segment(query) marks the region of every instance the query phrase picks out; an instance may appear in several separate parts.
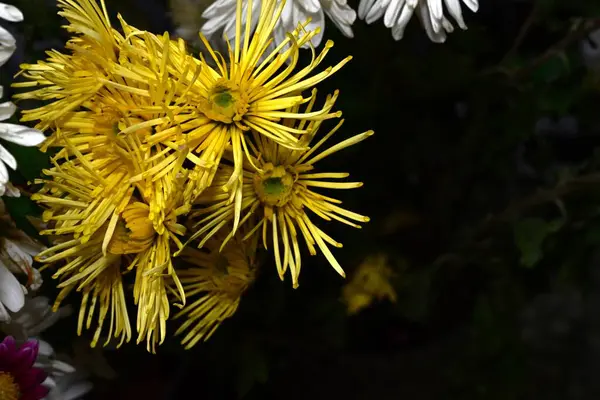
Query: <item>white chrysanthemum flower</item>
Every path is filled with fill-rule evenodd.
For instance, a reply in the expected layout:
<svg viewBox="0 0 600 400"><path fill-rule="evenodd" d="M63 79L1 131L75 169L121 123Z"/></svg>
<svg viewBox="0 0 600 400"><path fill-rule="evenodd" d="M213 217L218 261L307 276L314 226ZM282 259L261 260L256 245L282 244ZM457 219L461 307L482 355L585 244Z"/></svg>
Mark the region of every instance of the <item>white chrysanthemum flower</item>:
<svg viewBox="0 0 600 400"><path fill-rule="evenodd" d="M4 202L0 198L0 322L11 322L11 316L8 312L18 312L24 306L27 289L37 290L42 282L39 272L33 266L33 257L43 250L44 246L36 242L22 231L18 229L5 209ZM24 274L27 278L26 287L21 284L14 274Z"/></svg>
<svg viewBox="0 0 600 400"><path fill-rule="evenodd" d="M325 14L331 20L344 35L351 38L353 34L351 27L356 18L356 12L348 5L346 0L287 0L280 18L277 22L273 33L275 47L285 39L287 32L293 32L300 23L304 23L310 18L311 22L306 26L305 30L314 30L319 26L320 32L311 39L312 46L318 46L322 39L325 27ZM207 20L201 28L202 33L207 37L214 40L214 36L220 34L232 41L235 36L236 8L236 0L217 0L206 9L201 16ZM252 0L252 19L251 32L255 28L259 14L261 0ZM249 1L243 0L243 15L245 15ZM309 47L308 43L303 47Z"/></svg>
<svg viewBox="0 0 600 400"><path fill-rule="evenodd" d="M462 30L468 29L462 15L462 2L473 12L478 12L478 0L360 0L358 16L370 24L382 17L386 27L391 28L393 39L398 40L402 39L406 27L415 12L418 16L430 39L436 43L442 43L446 40L447 34L454 30L453 24L444 16L444 3L447 11Z"/></svg>
<svg viewBox="0 0 600 400"><path fill-rule="evenodd" d="M35 146L41 143L45 138L43 134L38 130L15 124L5 123L0 123L0 139L8 141L24 146ZM0 143L0 196L7 195L15 197L19 195L19 191L10 184L8 172L6 165L16 171L17 163L14 157ZM16 40L8 31L0 26L0 67L12 56L16 48ZM0 18L12 22L19 22L23 20L23 16L19 9L11 5L0 3ZM4 121L12 117L17 108L10 102L5 102L0 104L0 121ZM2 97L3 91L0 85L0 97Z"/></svg>
<svg viewBox="0 0 600 400"><path fill-rule="evenodd" d="M15 338L19 342L24 342L31 339L37 340L39 345L39 352L34 366L42 369L49 375L43 383L50 391L44 400L78 400L92 389L91 383L87 381L85 373L74 367L75 363L63 357L58 357L50 344L37 336L63 317L70 315L72 311L70 307L61 307L57 312L53 312L48 297L38 296L31 298L26 296L24 305L21 310L14 314L11 321L7 323L0 324L0 331Z"/></svg>

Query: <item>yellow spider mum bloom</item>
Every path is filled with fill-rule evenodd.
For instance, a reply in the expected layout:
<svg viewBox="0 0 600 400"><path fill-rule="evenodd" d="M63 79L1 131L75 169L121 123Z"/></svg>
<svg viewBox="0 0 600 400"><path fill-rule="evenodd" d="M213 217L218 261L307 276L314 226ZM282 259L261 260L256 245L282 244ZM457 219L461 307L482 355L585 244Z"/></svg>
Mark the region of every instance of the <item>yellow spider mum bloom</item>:
<svg viewBox="0 0 600 400"><path fill-rule="evenodd" d="M50 264L66 260L66 265L60 267L53 277L62 279L59 286L62 290L57 299L55 307L74 289L84 293L79 319L79 334L84 323L89 328L99 301L99 321L92 345L97 343L107 312L112 313L108 337L116 336L128 341L131 335L121 277L124 272L136 269L133 298L138 307L137 329L139 342L146 339L149 350L154 351L156 343L162 343L166 333L166 320L170 317L166 278L175 283L178 302L185 302L185 295L173 268L171 257L173 249L183 246L177 237L185 234L185 228L177 222L177 217L188 212L190 207L182 206L183 185L188 175L181 167L186 153L181 153L176 167L156 182L143 180L131 185L130 178L146 166L153 168L162 162L160 147L142 151L136 136L119 137L81 134L76 145L64 137L67 145L53 158L54 168L42 172L50 178L35 181L45 186L31 198L47 207L42 219L50 226L40 234L52 235L55 245L39 254L40 261Z"/></svg>
<svg viewBox="0 0 600 400"><path fill-rule="evenodd" d="M61 122L67 114L78 109L87 101L98 94L111 78L110 62L118 58L118 43L124 40L118 32L110 27L110 23L103 1L101 10L95 1L83 0L58 0L58 6L63 10L58 13L70 22L66 29L77 35L65 45L74 54L66 55L54 50L47 52L48 59L32 65L28 64L21 64L23 76L29 81L13 84L14 87L35 88L31 91L15 95L15 99L33 99L44 100L47 104L37 108L23 111L22 121L40 121L35 127L44 130L52 126L61 126Z"/></svg>
<svg viewBox="0 0 600 400"><path fill-rule="evenodd" d="M328 244L337 247L343 247L319 228L308 214L309 210L326 221L335 220L360 229L356 222L368 222L369 218L341 208L340 201L317 192L314 188L337 189L351 189L361 187L361 182L342 182L330 181L348 177L349 173L312 172L317 162L336 152L360 142L373 134L371 130L352 137L319 152L325 143L343 124L343 120L308 149L319 130L322 121L297 121L293 118L282 121L286 126L308 132L301 137L300 143L304 150L286 148L253 131L253 137L257 146L251 145L251 154L243 172L243 196L240 206L245 215L239 224L245 223L256 211L260 216L260 220L245 237L249 237L262 227L263 247L269 248L267 236L270 231L273 254L281 280L289 266L293 285L297 287L301 264L299 236L303 237L311 255L315 255L318 247L339 275L345 276L343 270L329 249ZM196 202L198 208L192 212L193 217L199 219L196 230L191 239L201 238L200 247L215 233L231 221L235 215L235 206L228 201L228 196L219 189L229 178L233 167L222 165L216 175L213 185L202 194ZM328 96L323 109L327 112L333 107L337 97L337 92L332 96ZM310 113L314 104L314 95L304 111ZM299 111L297 106L289 111L291 116ZM231 237L231 232L223 243Z"/></svg>
<svg viewBox="0 0 600 400"><path fill-rule="evenodd" d="M336 65L316 74L312 74L326 56L334 42L328 41L318 56L312 47L312 58L309 64L295 73L301 46L309 42L319 32L304 30L309 21L304 22L274 49L269 50L273 39L273 31L285 5L285 1L262 0L258 18L252 14L253 9L252 0L243 8L243 1L237 0L236 30L233 46L229 45L229 56L227 60L213 50L202 34L201 38L216 65L216 69L204 64L199 78L193 82L191 91L198 95L200 109L204 115L204 126L189 137L189 141L203 136L201 160L204 164L217 166L225 148L230 144L232 149L234 166L231 176L223 185L223 189L232 191L230 201L237 201L237 210L234 231L238 222L240 208L243 151L249 155L246 133L252 130L282 146L292 149L300 149L303 145L297 137L309 132L299 126L293 127L282 122L282 118L302 120L319 120L341 116L324 109L307 112L291 111L291 107L310 101L311 97L303 97L302 92L313 87L338 70L352 58L348 57ZM201 184L190 185L191 198L196 198L211 180L217 168L210 170L203 168L192 175L193 180ZM257 20L254 34L250 32L253 20Z"/></svg>
<svg viewBox="0 0 600 400"><path fill-rule="evenodd" d="M40 179L35 182L44 185L40 192L31 197L46 207L42 217L49 227L40 233L46 235L52 235L54 246L38 254L37 259L49 265L61 261L66 263L52 277L62 281L58 286L61 290L54 305L55 312L65 297L75 289L83 294L79 316L78 334L81 334L83 326L89 329L96 312L98 321L92 344L96 345L102 332L106 317L110 316L107 343L114 337L119 338L121 342L131 340L131 331L122 280L122 261L120 255L102 252L104 238L107 230L107 221L111 215L119 215L125 207L133 191L126 183L126 174L119 164L113 168L107 160L84 161L76 159L43 171L50 179L44 180Z"/></svg>
<svg viewBox="0 0 600 400"><path fill-rule="evenodd" d="M396 302L396 293L390 281L394 273L389 266L387 256L382 254L369 256L362 262L354 273L351 280L343 288L342 293L344 302L347 306L348 314L352 315L369 306L375 301L380 301L386 299L392 302Z"/></svg>
<svg viewBox="0 0 600 400"><path fill-rule="evenodd" d="M312 47L312 57L308 65L296 70L302 45L309 43L318 31L305 31L308 21L303 23L274 49L272 45L273 30L286 1L262 0L259 16L253 15L251 1L243 12L242 0L237 1L236 36L226 59L211 48L206 39L202 37L216 68L189 55L184 42L170 40L167 34L159 36L134 28L121 19L122 35L110 26L103 0L100 7L94 0L58 0L62 13L70 22L67 29L78 35L66 45L73 54L67 55L52 51L47 61L22 66L27 82L14 84L18 87L34 87L32 91L17 95L17 99L36 99L51 102L38 108L25 112L24 121L40 120L37 127L43 129L54 126L62 129L64 137L70 137L69 130L98 123L98 114L108 112L116 135L127 135L149 130L139 137L143 148L161 144L166 154L187 151L187 157L195 166L186 185L184 198L189 204L211 183L225 149L232 148L234 166L231 176L223 185L223 190L229 192L229 201L237 203L234 231L240 219L241 175L244 154L249 155L247 133L252 130L290 149L301 149L304 142L298 137L308 133L306 129L282 123L282 119L291 119L316 121L341 116L339 112L316 110L309 112L290 111L291 107L311 101L311 96L304 97L302 93L316 85L341 68L351 57L315 73L333 44L328 41L318 55ZM156 170L145 169L145 176L133 176L132 181L167 173L173 166L179 154L170 154ZM257 21L255 31L250 35L251 21ZM46 145L57 143L54 134Z"/></svg>
<svg viewBox="0 0 600 400"><path fill-rule="evenodd" d="M214 237L200 250L187 247L182 250L182 259L188 263L189 268L178 271L187 299L198 298L190 302L175 316L188 318L176 332L177 335L186 333L182 341L186 349L193 347L198 341L206 341L211 337L222 322L235 314L242 296L255 279L256 269L255 255L256 251L256 240L242 241L240 235L236 235L221 251L220 249L224 236Z"/></svg>

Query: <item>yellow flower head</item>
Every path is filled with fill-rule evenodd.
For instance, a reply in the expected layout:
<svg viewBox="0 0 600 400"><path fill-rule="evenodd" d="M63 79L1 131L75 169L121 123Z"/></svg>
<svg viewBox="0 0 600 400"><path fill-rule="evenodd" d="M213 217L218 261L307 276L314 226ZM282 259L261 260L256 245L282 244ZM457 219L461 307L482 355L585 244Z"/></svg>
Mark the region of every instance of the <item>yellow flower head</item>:
<svg viewBox="0 0 600 400"><path fill-rule="evenodd" d="M302 92L313 87L341 68L351 57L346 58L336 65L320 72L314 73L334 43L328 41L318 56L313 48L310 64L296 71L301 46L309 42L319 31L306 31L305 27L309 21L301 21L297 29L293 32L275 49L272 45L274 28L285 5L285 1L262 0L258 19L253 13L252 0L247 3L244 8L241 1L237 1L236 32L232 43L228 43L229 51L227 59L213 50L207 40L201 35L202 40L215 64L216 69L205 63L198 79L193 82L190 92L198 96L199 109L204 116L205 128L190 137L190 142L197 137L205 138L201 149L207 149L199 156L203 164L216 166L226 146L231 145L234 167L231 175L222 188L231 191L230 202L241 195L239 188L241 181L243 153L250 157L247 134L251 130L287 148L300 149L304 145L297 136L307 134L307 130L284 123L282 119L311 120L321 120L341 115L325 109L310 112L290 111L291 107L308 102L312 97L303 97ZM211 181L216 169L201 168L191 176L198 184L192 184L188 191L191 198L197 197L205 187L203 183ZM255 31L250 33L253 20L257 20ZM234 223L234 230L238 223L239 208ZM204 174L211 174L207 179Z"/></svg>
<svg viewBox="0 0 600 400"><path fill-rule="evenodd" d="M122 36L112 28L103 2L101 9L95 1L85 0L58 0L58 5L63 10L58 13L71 23L65 28L76 35L66 46L72 54L66 55L54 50L47 52L48 59L32 65L28 64L21 64L23 76L29 81L13 84L14 87L33 88L35 90L15 95L16 99L39 99L49 103L38 108L24 111L22 121L40 121L36 127L43 130L60 125L68 114L80 108L89 100L104 90L106 82L111 79L110 63L118 58L118 43L123 40Z"/></svg>
<svg viewBox="0 0 600 400"><path fill-rule="evenodd" d="M392 302L396 301L396 293L393 287L390 283L393 273L388 264L387 256L381 254L368 257L362 262L354 273L351 280L344 287L342 292L344 301L347 306L348 314L355 314L372 304L375 301L379 301L386 299Z"/></svg>
<svg viewBox="0 0 600 400"><path fill-rule="evenodd" d="M135 184L130 183L130 178L151 160L150 167L161 163L162 159L148 151L133 149L125 156L115 149L118 145L109 140L83 144L84 154L68 140L63 153L76 154L72 160L60 154L53 158L54 167L43 172L50 178L35 181L44 187L31 198L46 206L42 218L51 226L40 233L53 236L56 245L39 254L40 261L50 264L66 260L66 265L60 267L53 277L62 279L59 287L63 289L57 299L55 307L75 288L84 294L80 315L80 333L84 320L89 329L96 305L99 301L99 321L93 344L97 343L107 312L111 310L111 322L108 336L120 336L122 340L129 340L131 333L126 308L121 275L126 271L136 270L133 298L138 307L138 342L146 339L151 350L165 339L165 325L169 315L169 302L167 296L167 277L176 284L179 303L185 301L183 290L173 268L171 257L173 249L182 246L178 238L185 233L185 228L177 222L179 216L188 212L188 208L182 205L182 189L187 175L181 168L185 153L180 158L178 166L156 182L141 181ZM86 309L90 295L93 298L86 318Z"/></svg>
<svg viewBox="0 0 600 400"><path fill-rule="evenodd" d="M63 14L69 21L68 30L77 35L66 45L72 54L66 55L53 51L47 61L22 66L27 82L14 84L19 87L36 87L32 91L19 94L17 98L51 101L41 107L25 112L24 120L39 120L37 127L43 129L55 126L62 129L64 138L80 129L107 128L105 113L110 115L108 127L118 136L137 135L143 147L161 144L166 154L190 149L186 157L195 167L185 188L185 199L189 204L211 183L225 149L232 148L234 166L231 176L223 185L232 202L241 196L240 185L244 153L249 156L247 135L251 130L289 149L301 149L305 141L299 138L309 132L298 125L294 127L281 121L285 119L318 121L329 118L339 117L340 113L325 109L308 112L290 111L291 107L311 101L312 95L305 97L303 93L340 69L351 57L346 58L336 65L314 74L333 44L330 40L318 55L312 49L312 58L308 65L296 71L301 46L309 42L317 32L304 30L309 21L304 21L277 47L272 46L273 30L286 1L263 0L258 17L252 14L252 0L242 13L242 0L237 0L236 37L229 47L227 58L212 49L205 38L201 37L210 56L216 64L215 68L189 54L183 41L170 40L168 34L160 36L136 29L120 18L123 35L110 26L103 0L100 7L94 0L58 0ZM132 180L154 177L169 170L179 155L169 154L159 170L145 169L145 176L134 176ZM64 145L52 137L46 145ZM256 29L250 34L251 20L257 20ZM234 225L236 229L240 213L238 208Z"/></svg>
<svg viewBox="0 0 600 400"><path fill-rule="evenodd" d="M234 314L241 295L254 278L253 246L234 236L239 224L247 224L246 238L262 228L264 247L270 232L278 271L282 278L289 267L296 288L301 265L299 236L303 237L311 255L320 250L339 273L345 274L327 246L342 247L314 224L307 209L324 219L339 221L355 227L369 219L339 207L340 201L315 192L315 188L350 189L363 184L329 181L349 176L345 173L311 173L315 163L332 153L359 142L373 133L368 131L316 153L341 124L313 144L322 121L342 115L332 110L337 94L329 97L322 108L315 108L316 85L341 68L351 57L317 72L333 43L328 41L319 54L311 47L312 57L306 66L297 68L301 46L309 43L318 31L306 31L306 20L278 46L273 45L273 31L286 1L262 0L259 15L253 15L252 0L243 8L243 0L237 0L236 35L225 56L215 51L201 35L212 64L190 54L184 41L139 30L119 17L120 29L112 28L103 0L58 0L61 15L68 20L67 30L73 34L66 47L67 54L50 50L47 60L21 66L25 81L14 86L32 89L16 97L44 101L42 106L24 112L23 121L37 121L37 128L53 131L41 150L53 147L59 150L52 158L53 167L44 171L46 178L35 181L43 187L31 198L43 205L46 227L41 233L50 236L54 245L38 255L42 263L59 264L54 275L61 289L55 307L73 290L83 293L78 332L97 320L93 346L103 334L129 342L131 335L123 278L129 271L134 280L132 297L137 307L137 342L146 341L149 351L164 341L171 304L185 308L186 295L204 294L180 313L189 319L179 331L190 329L183 342L188 346L209 337L222 320ZM173 262L173 253L182 250L186 219L195 203L194 217L201 216L198 229L189 241L199 238L209 251L185 250L184 255L195 266L180 273L186 280L180 281ZM231 232L215 236L227 224ZM259 213L258 223L249 217Z"/></svg>
<svg viewBox="0 0 600 400"><path fill-rule="evenodd" d="M343 247L315 225L308 211L325 220L335 220L357 228L361 227L354 222L367 222L369 218L341 208L339 200L326 196L314 190L319 188L332 189L349 189L361 187L361 182L342 182L330 181L348 177L348 173L313 172L317 162L338 151L362 141L374 133L370 131L351 137L318 153L323 145L342 125L343 120L308 149L308 145L315 139L322 121L299 121L292 118L282 121L287 127L308 132L300 140L303 150L283 147L256 132L252 132L256 145L251 145L251 155L243 170L243 195L238 205L230 204L228 196L220 190L223 183L228 180L233 167L222 165L216 175L213 185L198 198L193 216L199 221L192 239L201 238L200 247L214 234L234 219L237 207L246 214L240 223L245 223L253 213L259 213L259 222L253 226L247 238L262 228L263 246L269 248L267 236L269 232L278 273L282 279L288 267L291 271L293 287L297 287L301 264L299 236L303 237L311 255L315 255L318 247L339 275L345 276L343 270L327 246ZM327 98L323 109L327 112L332 108L337 97L336 93ZM314 99L306 106L305 113L310 113L314 104ZM297 106L289 111L291 115L299 111ZM225 242L231 237L231 232Z"/></svg>
<svg viewBox="0 0 600 400"><path fill-rule="evenodd" d="M189 303L175 316L188 318L177 331L176 335L186 332L182 342L188 350L201 340L208 340L224 320L233 316L237 309L242 296L255 279L256 267L255 255L256 249L256 240L241 242L241 236L237 235L220 251L223 236L214 237L208 241L203 249L199 250L187 247L182 251L182 259L188 263L189 267L178 272L188 299L197 298Z"/></svg>

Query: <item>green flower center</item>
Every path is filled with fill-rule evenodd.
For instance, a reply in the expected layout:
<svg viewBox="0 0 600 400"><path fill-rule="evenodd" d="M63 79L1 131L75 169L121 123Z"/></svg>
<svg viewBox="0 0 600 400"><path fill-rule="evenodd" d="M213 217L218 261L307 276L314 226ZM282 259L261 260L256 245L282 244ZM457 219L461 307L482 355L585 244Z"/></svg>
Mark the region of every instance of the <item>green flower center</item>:
<svg viewBox="0 0 600 400"><path fill-rule="evenodd" d="M286 187L283 182L281 177L272 177L266 179L262 182L264 193L270 196L278 196L284 193L286 189Z"/></svg>
<svg viewBox="0 0 600 400"><path fill-rule="evenodd" d="M209 89L207 97L200 100L198 106L201 112L214 121L218 121L229 124L235 121L240 121L248 110L248 97L244 90L238 85L225 79L221 79L215 83L213 87Z"/></svg>
<svg viewBox="0 0 600 400"><path fill-rule="evenodd" d="M214 103L220 107L224 107L223 108L231 106L234 102L235 100L233 96L228 90L223 90L225 91L215 93L212 98L213 103Z"/></svg>
<svg viewBox="0 0 600 400"><path fill-rule="evenodd" d="M254 180L254 187L257 195L264 204L270 206L275 206L282 207L291 199L294 182L293 176L282 166L274 167L272 164L268 163L264 165L264 173L255 175Z"/></svg>

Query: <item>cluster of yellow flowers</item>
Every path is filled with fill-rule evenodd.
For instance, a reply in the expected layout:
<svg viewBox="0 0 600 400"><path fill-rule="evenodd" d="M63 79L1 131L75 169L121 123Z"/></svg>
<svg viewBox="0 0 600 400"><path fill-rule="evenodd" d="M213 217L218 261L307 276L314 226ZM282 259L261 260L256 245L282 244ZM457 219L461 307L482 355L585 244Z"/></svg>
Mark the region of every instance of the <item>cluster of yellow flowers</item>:
<svg viewBox="0 0 600 400"><path fill-rule="evenodd" d="M345 274L328 247L342 246L314 224L308 210L324 220L335 220L354 227L369 218L341 208L340 201L314 191L319 188L348 189L360 187L362 183L341 181L348 173L314 172L315 163L374 134L370 130L325 148L325 144L342 125L343 119L328 133L319 134L320 125L327 119L339 119L341 113L333 110L338 93L327 96L322 106L318 108L315 86L341 68L350 58L316 72L332 45L329 41L318 54L313 47L310 63L297 69L300 49L318 32L306 30L307 20L273 50L271 34L284 6L284 0L262 0L258 17L237 0L236 35L230 43L227 57L213 50L203 37L210 59L196 58L187 50L184 41L135 29L119 16L120 31L112 26L103 0L58 0L61 15L70 22L65 28L73 34L65 53L49 51L47 60L21 66L24 80L13 86L31 89L18 94L17 99L43 100L42 106L24 112L22 121L37 121L36 127L51 133L41 150L56 149L44 178L36 181L42 188L31 197L44 207L44 236L48 234L53 246L39 254L38 260L56 268L53 277L60 280L56 308L72 290L82 293L78 333L95 325L94 346L99 339L129 341L132 333L126 302L126 273L134 272L133 299L137 308L137 342L146 341L150 351L164 341L172 304L180 309L178 316L188 318L176 333L185 333L183 341L187 348L210 337L222 321L235 313L241 296L256 277L255 255L258 245L271 250L281 279L289 269L293 285L297 288L301 265L300 235L312 256L320 250L339 274Z"/></svg>

